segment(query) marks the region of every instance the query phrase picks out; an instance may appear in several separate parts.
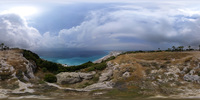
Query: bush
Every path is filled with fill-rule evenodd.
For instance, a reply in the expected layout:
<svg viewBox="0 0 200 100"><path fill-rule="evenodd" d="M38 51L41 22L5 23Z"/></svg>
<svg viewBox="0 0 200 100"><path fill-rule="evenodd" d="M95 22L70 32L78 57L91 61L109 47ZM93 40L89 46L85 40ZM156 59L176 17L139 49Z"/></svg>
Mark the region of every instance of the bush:
<svg viewBox="0 0 200 100"><path fill-rule="evenodd" d="M42 70L43 72L47 72L47 68L43 67Z"/></svg>
<svg viewBox="0 0 200 100"><path fill-rule="evenodd" d="M26 82L24 79L23 71L21 70L17 70L16 75L16 76L20 81L25 82Z"/></svg>
<svg viewBox="0 0 200 100"><path fill-rule="evenodd" d="M112 60L116 58L115 56L112 56L107 59L102 62L106 62Z"/></svg>
<svg viewBox="0 0 200 100"><path fill-rule="evenodd" d="M43 72L49 71L50 72L55 74L58 73L59 67L64 67L60 64L59 64L52 62L40 59L40 57L36 54L28 50L23 50L23 56L27 59L31 61L34 61L38 67L42 68Z"/></svg>
<svg viewBox="0 0 200 100"><path fill-rule="evenodd" d="M37 59L39 59L39 56L36 54L28 50L23 50L23 55L26 59L35 61L36 63Z"/></svg>
<svg viewBox="0 0 200 100"><path fill-rule="evenodd" d="M104 63L100 63L94 66L96 70L104 70L107 66L105 62Z"/></svg>
<svg viewBox="0 0 200 100"><path fill-rule="evenodd" d="M56 82L57 80L56 76L52 74L46 74L44 78L44 81L52 83Z"/></svg>
<svg viewBox="0 0 200 100"><path fill-rule="evenodd" d="M88 62L87 62L83 64L75 66L65 67L59 67L59 71L57 72L72 72L76 71L87 68L95 64L90 61Z"/></svg>
<svg viewBox="0 0 200 100"><path fill-rule="evenodd" d="M104 63L100 63L94 64L94 65L87 68L86 71L90 72L91 71L100 70L104 70L107 66L106 62L102 62Z"/></svg>
<svg viewBox="0 0 200 100"><path fill-rule="evenodd" d="M2 71L1 73L0 71L0 80L4 80L12 78L12 73L9 71L5 71L7 72Z"/></svg>
<svg viewBox="0 0 200 100"><path fill-rule="evenodd" d="M86 71L90 72L91 71L95 71L95 67L90 67L86 69L88 70Z"/></svg>

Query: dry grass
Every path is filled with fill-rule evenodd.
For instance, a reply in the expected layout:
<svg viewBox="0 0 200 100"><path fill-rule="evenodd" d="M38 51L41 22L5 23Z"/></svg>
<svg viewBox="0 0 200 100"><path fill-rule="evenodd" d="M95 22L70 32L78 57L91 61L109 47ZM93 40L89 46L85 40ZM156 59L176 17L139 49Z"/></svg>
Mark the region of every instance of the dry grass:
<svg viewBox="0 0 200 100"><path fill-rule="evenodd" d="M163 61L167 61L165 60L169 61L173 59L177 60L180 59L181 59L190 55L191 55L190 53L178 52L155 52L151 53L139 53L127 54L118 56L115 60L114 60L111 62L115 62L119 64L126 63L131 63L135 61L143 61L147 62L155 60L158 62Z"/></svg>
<svg viewBox="0 0 200 100"><path fill-rule="evenodd" d="M27 69L26 68L27 61L26 60L23 56L22 54L22 50L16 49L14 50L10 50L0 51L0 60L2 60L6 62L8 64L14 67L16 73L21 72L26 72Z"/></svg>
<svg viewBox="0 0 200 100"><path fill-rule="evenodd" d="M131 54L131 56L137 59L148 60L167 60L176 59L180 59L189 55L189 53L175 52L156 52L152 53L145 53Z"/></svg>
<svg viewBox="0 0 200 100"><path fill-rule="evenodd" d="M193 59L193 54L186 52L155 52L151 53L140 53L126 54L118 56L118 57L110 62L115 63L113 64L118 63L119 65L118 70L115 70L113 76L114 80L125 80L126 82L133 81L140 81L146 78L146 74L148 77L148 73L147 72L152 69L163 69L167 68L167 66L175 64L184 64L189 61ZM122 77L121 77L124 72L130 72L130 77L125 79ZM197 64L195 63L191 63L192 66L194 66ZM133 71L131 71L126 69L130 69Z"/></svg>

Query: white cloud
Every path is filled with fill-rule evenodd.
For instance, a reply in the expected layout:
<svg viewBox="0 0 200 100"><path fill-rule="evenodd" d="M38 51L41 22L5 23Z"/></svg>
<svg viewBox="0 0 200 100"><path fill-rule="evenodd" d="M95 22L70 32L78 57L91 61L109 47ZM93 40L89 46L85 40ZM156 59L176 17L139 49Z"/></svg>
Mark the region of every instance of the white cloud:
<svg viewBox="0 0 200 100"><path fill-rule="evenodd" d="M89 16L90 20L84 21L81 25L74 27L70 29L64 29L60 31L59 36L64 40L66 40L65 43L69 43L68 45L78 46L82 46L94 48L102 48L110 46L110 48L117 49L121 48L126 49L133 49L133 44L148 45L152 45L147 48L136 45L135 47L139 49L143 49L156 48L156 46L162 46L163 44L168 45L178 44L179 45L198 45L200 42L200 37L198 32L200 31L199 25L199 21L200 15L198 11L194 11L193 8L186 8L191 10L187 15L185 11L178 9L178 7L170 8L173 5L166 6L162 5L165 7L158 7L155 9L149 9L152 7L135 7L138 9L127 9L123 5L123 9L112 11L101 10L92 12ZM133 38L132 42L127 42L121 37ZM134 39L139 39L141 41L135 40ZM145 43L138 43L142 41ZM130 8L130 5L126 6ZM81 45L74 45L79 44ZM121 45L124 44L124 46Z"/></svg>
<svg viewBox="0 0 200 100"><path fill-rule="evenodd" d="M39 33L37 29L28 26L26 21L18 16L13 14L0 15L0 42L4 42L9 44L11 46L17 46L27 48L41 49L60 48L65 49L69 48L92 49L100 49L104 50L109 49L127 50L140 49L145 49L168 48L168 46L177 45L182 45L186 46L189 45L196 46L200 44L200 33L199 35L200 27L200 14L197 6L192 7L188 6L186 8L181 5L170 3L166 6L165 3L160 3L156 6L152 4L140 3L138 4L127 4L120 7L118 3L111 11L110 8L105 8L93 11L90 12L90 13L82 23L69 29L63 29L59 31L57 35L47 32L42 35Z"/></svg>
<svg viewBox="0 0 200 100"><path fill-rule="evenodd" d="M13 14L3 14L5 15L0 15L0 42L10 46L15 47L29 48L36 47L38 45L38 41L42 40L41 39L41 36L37 29L33 28L34 27L29 27L24 19L23 20L20 16Z"/></svg>

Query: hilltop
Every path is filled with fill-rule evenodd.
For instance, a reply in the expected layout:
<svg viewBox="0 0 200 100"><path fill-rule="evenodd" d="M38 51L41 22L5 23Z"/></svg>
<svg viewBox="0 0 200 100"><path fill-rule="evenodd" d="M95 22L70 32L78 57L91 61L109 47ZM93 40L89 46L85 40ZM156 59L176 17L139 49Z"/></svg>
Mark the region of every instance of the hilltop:
<svg viewBox="0 0 200 100"><path fill-rule="evenodd" d="M17 49L13 49L7 50L0 51L0 98L24 97L47 98L86 98L90 97L101 98L130 98L141 97L139 98L160 97L182 98L193 97L198 97L199 92L200 74L200 51L168 52L164 51L156 52L118 52L114 54L112 53L108 56L101 59L95 62L88 62L81 65L75 66L70 66L66 67L59 64L40 59L38 55L32 52L27 50Z"/></svg>

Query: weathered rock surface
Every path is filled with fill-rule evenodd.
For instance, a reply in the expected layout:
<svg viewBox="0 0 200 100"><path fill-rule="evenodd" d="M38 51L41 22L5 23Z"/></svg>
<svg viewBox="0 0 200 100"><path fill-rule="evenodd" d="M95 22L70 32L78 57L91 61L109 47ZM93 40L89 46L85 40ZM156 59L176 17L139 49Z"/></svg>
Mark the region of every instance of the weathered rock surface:
<svg viewBox="0 0 200 100"><path fill-rule="evenodd" d="M114 85L114 82L110 81L106 81L108 82L102 82L96 83L86 87L86 88L83 89L85 90L91 91L94 90L107 89L112 89Z"/></svg>
<svg viewBox="0 0 200 100"><path fill-rule="evenodd" d="M113 75L113 71L111 70L107 70L106 72L102 73L99 79L99 82L102 82L110 80L112 75Z"/></svg>
<svg viewBox="0 0 200 100"><path fill-rule="evenodd" d="M183 77L185 81L188 81L200 83L200 76L196 75L192 75L186 74L187 75L183 75L185 76Z"/></svg>
<svg viewBox="0 0 200 100"><path fill-rule="evenodd" d="M73 72L64 72L60 73L56 75L57 79L57 83L62 84L71 84L81 82L83 80L87 80L92 79L95 73L96 72L89 73L85 73L77 72L79 73Z"/></svg>
<svg viewBox="0 0 200 100"><path fill-rule="evenodd" d="M1 51L0 54L0 80L4 80L12 78L17 78L23 80L29 81L31 79L36 79L36 78L34 74L35 70L36 72L37 67L34 62L32 62L28 61L25 57L24 59L22 52L21 54L21 50L8 50L4 51Z"/></svg>
<svg viewBox="0 0 200 100"><path fill-rule="evenodd" d="M130 72L127 72L123 73L122 77L126 78L130 77Z"/></svg>

